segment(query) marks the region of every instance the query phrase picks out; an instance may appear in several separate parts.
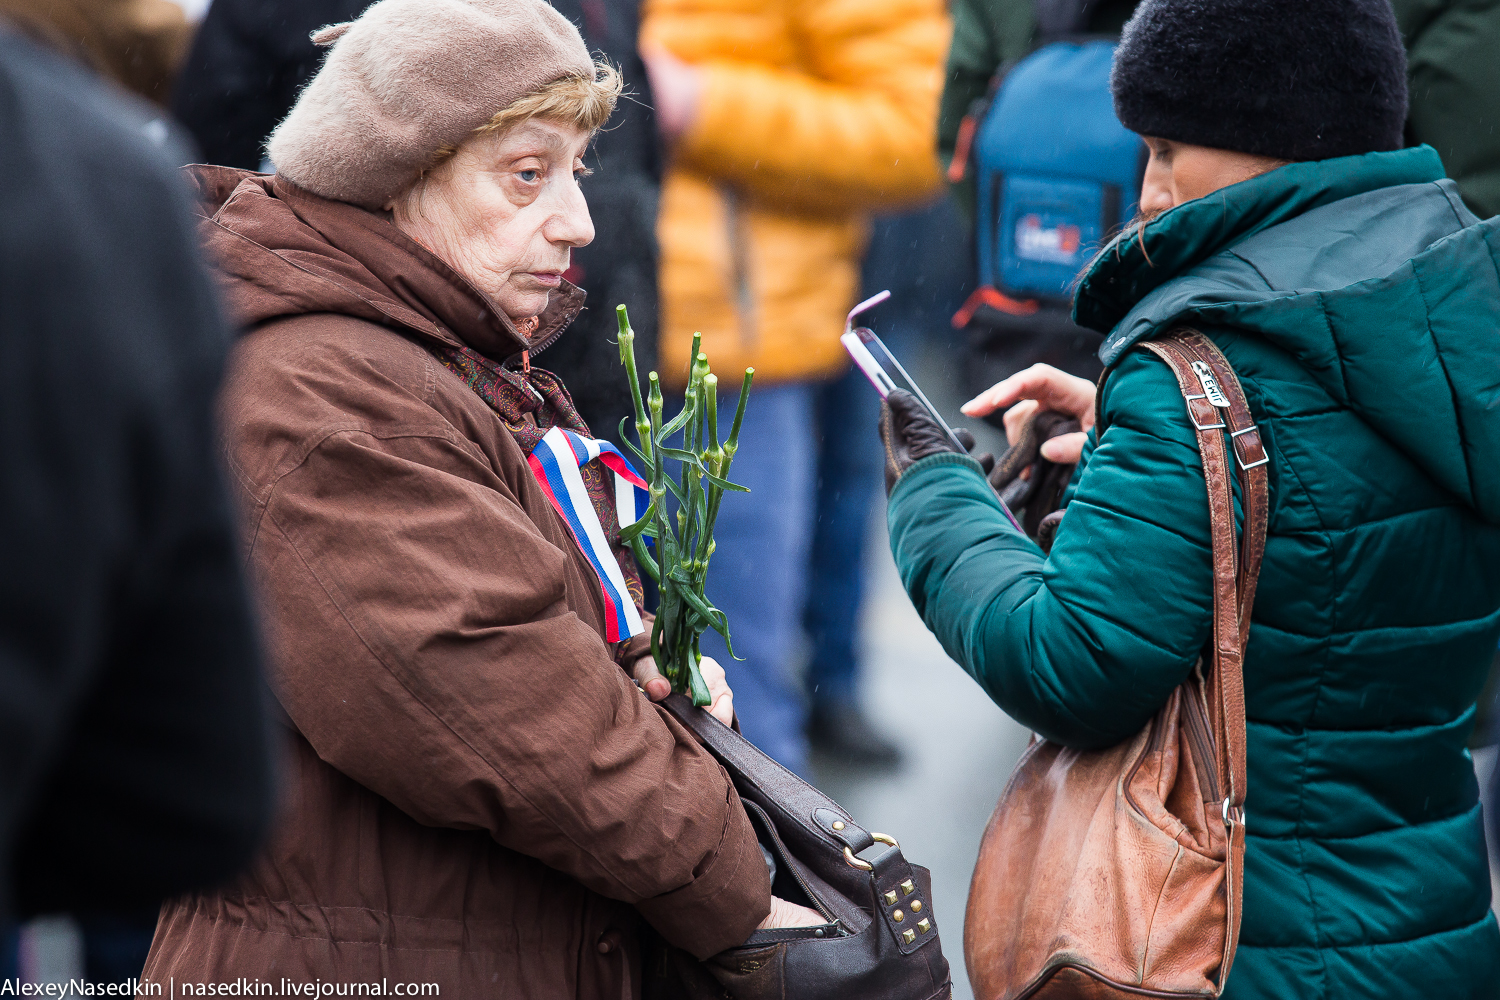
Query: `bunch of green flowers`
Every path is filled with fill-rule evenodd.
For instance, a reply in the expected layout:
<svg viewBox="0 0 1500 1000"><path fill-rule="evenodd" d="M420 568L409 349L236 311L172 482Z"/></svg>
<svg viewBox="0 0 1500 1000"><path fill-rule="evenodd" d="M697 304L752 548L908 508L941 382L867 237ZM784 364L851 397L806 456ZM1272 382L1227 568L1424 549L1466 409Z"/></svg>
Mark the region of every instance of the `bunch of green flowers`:
<svg viewBox="0 0 1500 1000"><path fill-rule="evenodd" d="M620 438L643 464L642 477L648 482L650 501L644 516L621 532L640 565L659 586L660 602L651 637L651 650L660 671L676 692L690 695L695 705L709 706L709 693L699 670L701 634L710 627L721 635L733 656L726 616L707 600L705 586L708 565L715 548L713 528L725 491L749 492L726 478L735 454L753 375L751 367L746 369L728 439L721 442L718 429L717 379L700 349L701 335L694 334L690 372L682 411L664 424L663 399L658 372L649 372L649 392L643 402L634 352L634 337L624 304L617 306L620 357L630 383L639 448L630 442L622 419ZM655 539L655 557L647 548L645 537ZM667 471L668 461L679 466L676 477ZM666 441L681 432L680 448ZM668 493L675 501L675 517L669 511Z"/></svg>

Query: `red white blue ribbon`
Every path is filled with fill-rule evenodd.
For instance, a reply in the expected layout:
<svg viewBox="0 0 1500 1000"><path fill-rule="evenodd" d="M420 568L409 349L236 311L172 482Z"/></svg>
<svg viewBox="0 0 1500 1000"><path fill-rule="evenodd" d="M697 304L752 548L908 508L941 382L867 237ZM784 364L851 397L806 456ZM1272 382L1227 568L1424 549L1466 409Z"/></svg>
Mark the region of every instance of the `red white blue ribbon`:
<svg viewBox="0 0 1500 1000"><path fill-rule="evenodd" d="M553 506L570 529L581 550L598 574L606 608L606 640L613 643L642 633L645 629L581 476L580 467L596 458L614 473L616 507L621 528L630 526L644 514L650 502L647 484L613 444L554 426L533 449L528 461L533 472Z"/></svg>

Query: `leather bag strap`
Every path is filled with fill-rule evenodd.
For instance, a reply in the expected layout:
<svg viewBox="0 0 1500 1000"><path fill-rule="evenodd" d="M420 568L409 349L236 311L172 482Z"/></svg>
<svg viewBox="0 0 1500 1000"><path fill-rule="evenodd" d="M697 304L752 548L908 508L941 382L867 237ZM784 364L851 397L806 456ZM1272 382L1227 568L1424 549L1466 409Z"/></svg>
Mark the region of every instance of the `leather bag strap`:
<svg viewBox="0 0 1500 1000"><path fill-rule="evenodd" d="M842 848L847 847L857 856L877 842L836 802L768 756L731 728L725 726L705 710L694 706L689 698L673 693L660 704L725 766L737 783L749 785L762 791L771 806L784 813L785 817ZM833 827L835 820L841 824L839 830Z"/></svg>
<svg viewBox="0 0 1500 1000"><path fill-rule="evenodd" d="M1161 357L1174 371L1198 440L1209 503L1214 576L1213 593L1213 652L1211 672L1212 717L1216 728L1216 766L1225 795L1224 813L1232 828L1241 825L1246 791L1246 743L1243 663L1255 588L1264 547L1268 499L1265 453L1238 379L1218 348L1200 332L1182 329L1141 345ZM1242 482L1246 527L1240 552L1236 554L1234 510L1227 441L1231 441Z"/></svg>
<svg viewBox="0 0 1500 1000"><path fill-rule="evenodd" d="M1228 432L1243 490L1245 519L1237 584L1240 605L1241 643L1247 645L1252 610L1261 566L1267 528L1268 506L1268 454L1249 409L1242 387L1227 360L1215 344L1200 332L1186 329L1181 332L1181 342L1213 370L1230 405L1225 412Z"/></svg>
<svg viewBox="0 0 1500 1000"><path fill-rule="evenodd" d="M659 704L684 725L727 770L743 798L755 802L774 826L777 813L783 822L793 823L825 841L841 869L846 864L859 878L867 874L880 920L900 953L906 956L939 939L936 918L922 897L921 882L894 839L864 830L834 801L763 753L746 739L680 694L671 694ZM853 904L868 910L871 899L859 898Z"/></svg>
<svg viewBox="0 0 1500 1000"><path fill-rule="evenodd" d="M1207 365L1229 406L1221 409L1241 485L1244 520L1236 582L1238 600L1239 654L1242 667L1249 636L1254 599L1264 550L1268 513L1268 456L1239 381L1227 359L1213 342L1199 331L1184 328L1177 331L1174 339L1201 363ZM1244 719L1244 694L1242 668L1215 692L1221 712L1232 711L1234 717ZM1243 754L1235 761L1240 776L1237 783L1238 796L1230 805L1241 808L1245 797L1244 758ZM1232 706L1226 703L1231 699L1237 703Z"/></svg>
<svg viewBox="0 0 1500 1000"><path fill-rule="evenodd" d="M1238 609L1240 668L1230 676L1220 674L1214 695L1220 719L1235 721L1235 733L1245 736L1243 659L1250 632L1251 617L1267 531L1268 509L1268 454L1249 409L1240 382L1217 345L1199 331L1183 328L1176 330L1172 339L1199 362L1207 366L1229 406L1221 408L1241 484L1244 522L1236 584ZM1246 828L1243 819L1245 752L1243 748L1237 757L1230 753L1227 739L1222 743L1232 771L1237 769L1241 777L1226 802L1225 813L1229 836L1228 855L1231 874L1225 880L1228 924L1218 986L1223 991L1236 953L1242 917L1243 864ZM1232 517L1232 504L1227 513Z"/></svg>

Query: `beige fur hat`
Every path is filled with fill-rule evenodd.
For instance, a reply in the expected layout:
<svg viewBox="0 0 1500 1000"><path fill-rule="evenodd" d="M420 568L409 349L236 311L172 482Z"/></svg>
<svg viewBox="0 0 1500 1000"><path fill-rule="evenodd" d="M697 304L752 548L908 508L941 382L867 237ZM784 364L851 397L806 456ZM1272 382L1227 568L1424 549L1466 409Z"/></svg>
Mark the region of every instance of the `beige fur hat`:
<svg viewBox="0 0 1500 1000"><path fill-rule="evenodd" d="M458 143L517 99L543 85L569 75L594 76L593 63L576 27L543 0L379 0L354 21L322 28L312 36L317 45L333 45L322 66L268 141L268 152L280 175L317 195L379 210L415 180L441 146Z"/></svg>

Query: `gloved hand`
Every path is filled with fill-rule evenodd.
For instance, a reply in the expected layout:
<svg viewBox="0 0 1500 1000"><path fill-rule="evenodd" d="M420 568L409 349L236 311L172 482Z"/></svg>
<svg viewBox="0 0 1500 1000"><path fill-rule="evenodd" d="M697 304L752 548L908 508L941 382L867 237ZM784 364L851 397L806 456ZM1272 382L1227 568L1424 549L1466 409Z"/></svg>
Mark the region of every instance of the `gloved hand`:
<svg viewBox="0 0 1500 1000"><path fill-rule="evenodd" d="M879 429L885 448L885 478L888 495L908 466L921 459L944 452L961 453L939 424L930 415L913 394L905 390L895 388L882 403ZM970 452L975 446L975 439L967 429L956 429L955 434ZM995 463L994 456L987 453L976 456L987 476Z"/></svg>

